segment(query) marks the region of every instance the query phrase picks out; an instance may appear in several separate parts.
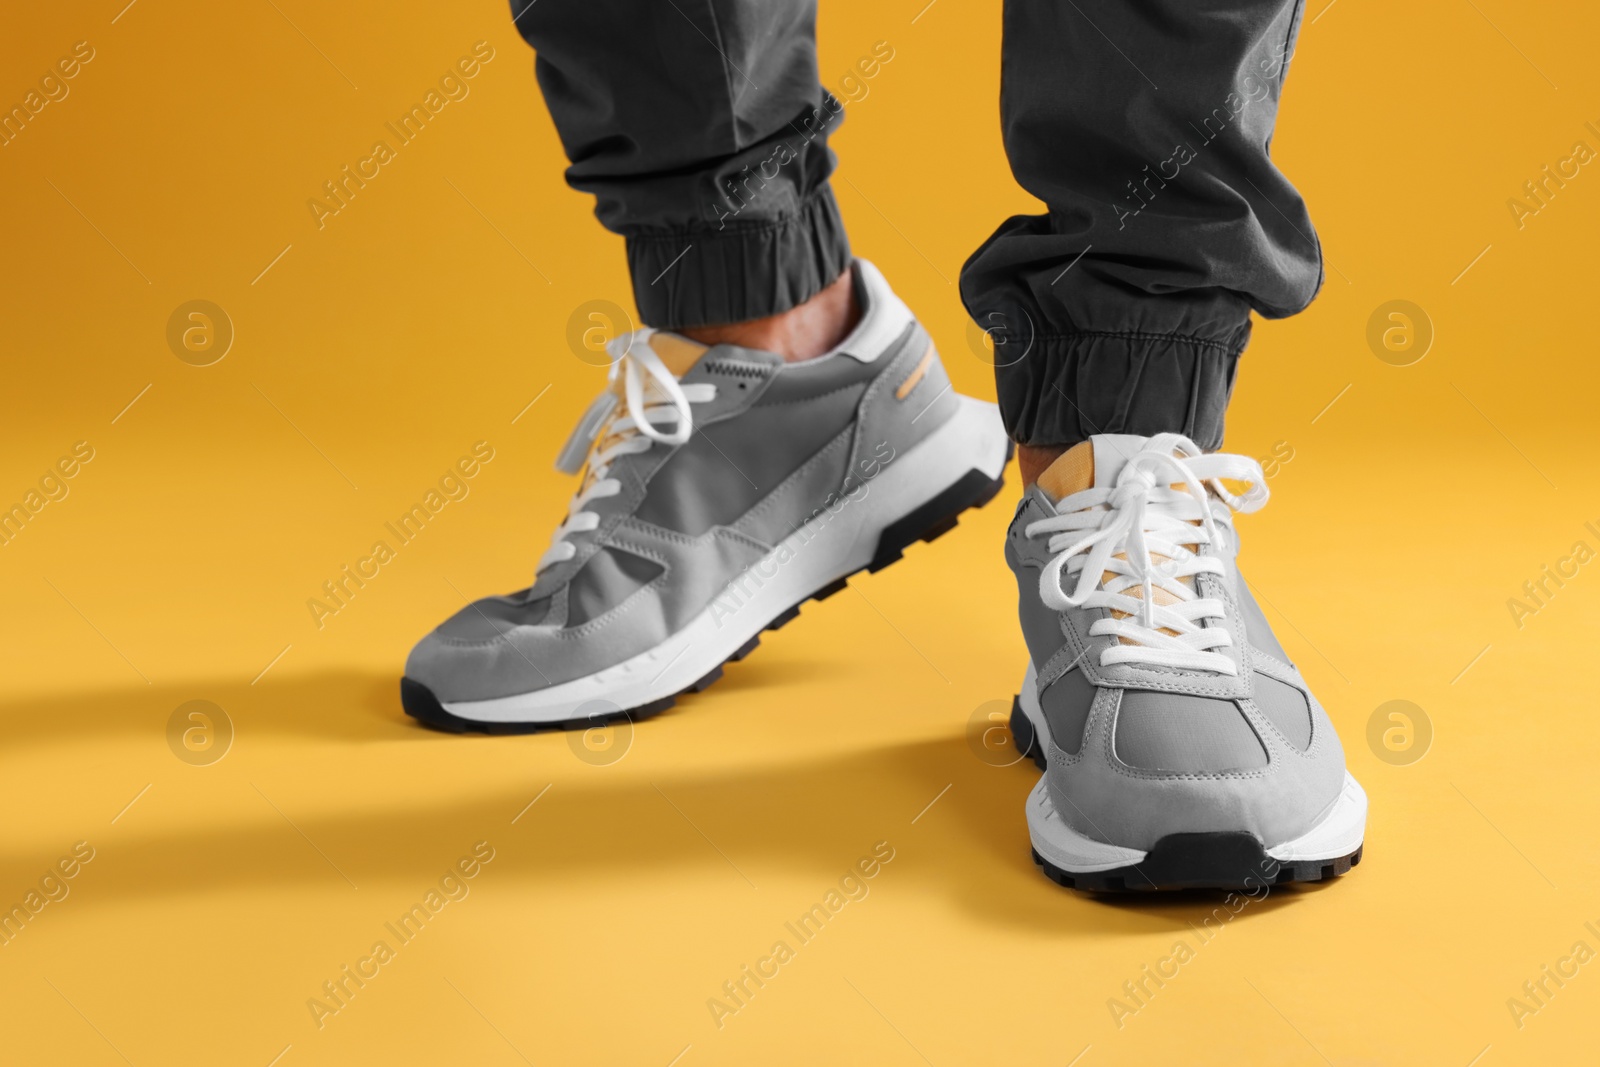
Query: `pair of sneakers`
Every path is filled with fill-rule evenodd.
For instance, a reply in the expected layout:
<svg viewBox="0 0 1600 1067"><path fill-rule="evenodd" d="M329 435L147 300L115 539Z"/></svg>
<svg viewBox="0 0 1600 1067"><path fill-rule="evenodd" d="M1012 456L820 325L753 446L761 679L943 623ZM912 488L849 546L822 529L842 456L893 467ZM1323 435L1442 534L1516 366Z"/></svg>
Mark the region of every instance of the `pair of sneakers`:
<svg viewBox="0 0 1600 1067"><path fill-rule="evenodd" d="M997 494L1012 450L994 405L955 393L928 334L869 262L853 268L861 323L832 353L800 363L726 343L709 347L671 333L644 329L612 341L611 383L580 420L557 465L583 479L529 589L473 602L423 639L410 654L401 688L406 712L443 730L507 733L643 718L708 685L811 600L841 590L850 574L889 566L911 542L934 539ZM1337 733L1269 628L1237 566L1232 514L1257 509L1267 496L1260 465L1243 457L1203 453L1180 434L1154 436L1100 435L1064 453L1023 496L1005 540L1030 660L1010 719L1013 742L1044 771L1025 808L1035 859L1055 882L1084 889L1243 888L1341 875L1360 859L1367 800L1346 769Z"/></svg>

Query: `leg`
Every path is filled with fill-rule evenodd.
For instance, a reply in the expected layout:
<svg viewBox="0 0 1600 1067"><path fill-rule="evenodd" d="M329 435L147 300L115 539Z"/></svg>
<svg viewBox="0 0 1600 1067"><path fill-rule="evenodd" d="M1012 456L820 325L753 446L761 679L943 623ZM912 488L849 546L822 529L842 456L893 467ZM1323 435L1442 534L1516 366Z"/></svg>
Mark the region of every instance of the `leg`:
<svg viewBox="0 0 1600 1067"><path fill-rule="evenodd" d="M1321 282L1320 252L1303 201L1268 156L1277 104L1301 12L1300 0L1212 3L1007 0L1001 113L1006 147L1017 181L1049 206L1049 215L1012 217L968 260L961 278L962 297L975 319L997 339L997 388L1006 426L1035 468L1091 434L1181 432L1209 450L1219 447L1237 359L1249 337L1251 309L1271 318L1293 314L1308 304Z"/></svg>
<svg viewBox="0 0 1600 1067"><path fill-rule="evenodd" d="M827 179L835 163L826 138L842 116L842 106L820 86L814 55L815 0L760 4L730 0L691 0L645 5L619 0L532 4L511 0L517 25L537 53L536 73L571 165L566 174L572 187L595 195L600 223L625 237L637 306L644 324L671 329L737 323L774 316L803 304L841 277L850 263L849 245Z"/></svg>
<svg viewBox="0 0 1600 1067"><path fill-rule="evenodd" d="M927 333L872 265L851 259L826 179L833 162L824 140L840 106L816 84L810 0L679 0L663 5L555 1L524 12L524 30L540 51L538 72L571 160L570 181L597 196L600 221L626 236L637 301L647 327L610 342L611 383L580 421L557 466L584 476L529 589L476 601L446 621L412 650L401 687L405 710L425 722L452 730L517 731L650 715L707 686L812 598L829 597L856 571L888 567L911 542L935 538L997 493L1010 449L994 405L956 394Z"/></svg>
<svg viewBox="0 0 1600 1067"><path fill-rule="evenodd" d="M1226 404L1253 310L1272 317L1293 314L1313 297L1320 279L1320 254L1301 200L1267 157L1275 107L1299 15L1298 0L1141 0L1137 2L1009 0L1003 109L1007 150L1019 180L1049 205L1049 216L1012 218L968 261L962 294L982 325L999 326L997 383L1009 431L1023 446L1024 496L1006 542L1030 661L1012 720L1013 734L1045 771L1026 805L1034 857L1058 883L1101 891L1220 886L1262 896L1276 884L1340 876L1361 860L1366 796L1348 772L1333 724L1270 628L1238 566L1232 516L1266 503L1265 475L1252 458L1219 454Z"/></svg>

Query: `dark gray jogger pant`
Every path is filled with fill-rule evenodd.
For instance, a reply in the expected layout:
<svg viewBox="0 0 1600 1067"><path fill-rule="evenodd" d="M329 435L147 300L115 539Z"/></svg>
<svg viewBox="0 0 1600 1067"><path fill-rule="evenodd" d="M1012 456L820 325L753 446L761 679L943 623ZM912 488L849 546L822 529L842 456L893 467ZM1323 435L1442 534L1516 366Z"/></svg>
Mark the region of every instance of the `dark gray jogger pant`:
<svg viewBox="0 0 1600 1067"><path fill-rule="evenodd" d="M1048 214L1010 217L965 263L959 285L967 309L994 340L999 405L1011 436L1022 444L1072 444L1098 432L1185 432L1205 448L1218 448L1238 358L1249 336L1251 310L1276 319L1306 307L1322 281L1320 249L1302 198L1268 157L1278 101L1304 0L1005 0L1001 111L1005 148L1018 183L1049 206ZM826 140L845 107L820 85L814 44L815 0L510 0L518 27L537 53L536 74L569 159L568 183L596 196L599 221L625 238L637 305L644 323L664 328L730 323L780 313L810 298L847 269L850 248L828 180L835 162Z"/></svg>

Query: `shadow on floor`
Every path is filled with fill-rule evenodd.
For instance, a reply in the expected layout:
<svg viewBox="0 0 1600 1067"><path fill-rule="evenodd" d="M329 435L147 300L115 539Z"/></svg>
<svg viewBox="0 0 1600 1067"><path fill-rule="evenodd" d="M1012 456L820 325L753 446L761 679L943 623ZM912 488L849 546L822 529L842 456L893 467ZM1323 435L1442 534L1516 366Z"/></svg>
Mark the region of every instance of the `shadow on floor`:
<svg viewBox="0 0 1600 1067"><path fill-rule="evenodd" d="M613 892L618 885L647 891L651 880L708 869L727 876L729 893L759 892L763 878L814 877L818 897L880 839L897 849L891 880L911 892L944 897L978 922L1057 936L1176 931L1227 911L1222 893L1092 897L1054 886L1032 864L1023 815L1024 799L1038 776L1030 761L994 768L975 758L959 728L934 739L866 749L844 738L838 756L790 758L780 745L751 765L748 741L739 741L745 764L686 771L644 755L602 768L578 761L564 732L505 737L443 735L415 724L400 709L395 678L358 673L270 681L103 693L0 706L0 743L14 760L31 745L127 738L128 760L170 774L177 766L166 746L166 724L175 707L190 699L208 699L229 711L240 738L304 739L314 774L275 754L268 765L236 759L207 784L249 804L264 786L278 796L246 825L136 830L110 845L105 900L226 892L273 884L342 893L391 883L421 890L431 870L482 837L497 847L496 882L579 884ZM362 799L389 794L394 802L350 811L348 782L330 803L317 805L316 793L340 747L386 744L434 746L439 773L415 783L375 775L373 754L351 755L374 786ZM757 714L762 691L783 678L747 667L707 694L637 726L636 746L656 730L667 742L690 714ZM473 774L504 779L506 751L528 755L527 781L504 789L472 788ZM1284 887L1238 911L1240 920L1267 914L1314 890ZM0 858L9 885L32 882L39 858L4 850ZM536 808L528 802L551 782Z"/></svg>

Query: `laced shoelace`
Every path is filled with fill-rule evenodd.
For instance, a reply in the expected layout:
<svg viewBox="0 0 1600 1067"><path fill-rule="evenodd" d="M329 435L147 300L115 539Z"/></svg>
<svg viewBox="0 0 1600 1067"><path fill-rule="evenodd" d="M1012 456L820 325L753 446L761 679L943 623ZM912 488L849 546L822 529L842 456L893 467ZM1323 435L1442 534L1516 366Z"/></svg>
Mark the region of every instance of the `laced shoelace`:
<svg viewBox="0 0 1600 1067"><path fill-rule="evenodd" d="M1153 436L1123 467L1114 486L1092 488L1064 497L1056 506L1056 515L1028 524L1023 533L1030 538L1048 535L1052 558L1040 576L1040 598L1053 610L1108 608L1111 614L1092 623L1089 634L1120 639L1100 656L1102 666L1124 663L1204 670L1236 676L1235 662L1216 650L1233 644L1227 628L1205 624L1226 618L1224 601L1196 594L1194 576L1225 573L1221 558L1203 552L1207 547L1222 548L1232 531L1231 513L1257 511L1269 496L1260 464L1245 456L1203 453L1192 441L1176 433ZM1223 479L1247 484L1243 496L1235 496L1222 484ZM1063 587L1062 574L1076 581L1070 594Z"/></svg>
<svg viewBox="0 0 1600 1067"><path fill-rule="evenodd" d="M564 473L575 474L588 462L588 473L582 487L569 504L567 518L554 530L551 546L539 560L537 571L574 557L578 548L567 538L572 534L596 529L601 517L587 507L593 501L617 495L623 489L620 481L607 475L613 463L623 456L645 452L658 443L676 446L688 441L694 428L690 405L714 400L717 387L711 383L681 384L647 342L653 330L647 327L612 339L606 347L612 358L607 388L587 409L559 454L556 467ZM619 399L625 413L617 415Z"/></svg>

